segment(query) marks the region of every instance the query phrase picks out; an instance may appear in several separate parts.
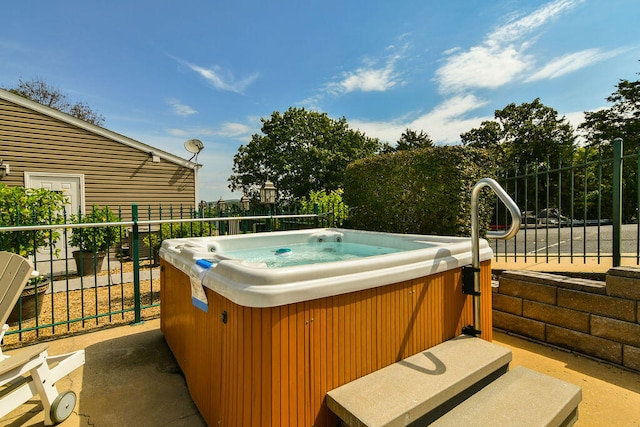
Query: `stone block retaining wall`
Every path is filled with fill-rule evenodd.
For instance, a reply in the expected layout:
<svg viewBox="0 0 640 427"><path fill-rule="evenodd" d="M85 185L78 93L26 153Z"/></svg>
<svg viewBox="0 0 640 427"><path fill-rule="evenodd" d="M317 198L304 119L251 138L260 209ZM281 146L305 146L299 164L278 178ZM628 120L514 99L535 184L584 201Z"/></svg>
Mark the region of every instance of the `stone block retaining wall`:
<svg viewBox="0 0 640 427"><path fill-rule="evenodd" d="M498 287L493 289L493 327L581 353L635 370L640 372L640 268L616 267L607 272L606 282L566 277L554 274L526 271L505 271L500 275Z"/></svg>

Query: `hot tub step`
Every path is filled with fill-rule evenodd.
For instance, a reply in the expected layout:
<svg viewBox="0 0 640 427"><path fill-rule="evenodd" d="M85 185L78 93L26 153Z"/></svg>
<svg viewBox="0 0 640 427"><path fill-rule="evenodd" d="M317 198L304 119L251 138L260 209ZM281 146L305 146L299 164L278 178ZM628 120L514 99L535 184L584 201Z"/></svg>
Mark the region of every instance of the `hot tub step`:
<svg viewBox="0 0 640 427"><path fill-rule="evenodd" d="M442 415L507 371L511 358L511 350L477 338L466 336L460 336L422 352L327 392L327 406L349 426L404 426L418 420L426 425Z"/></svg>
<svg viewBox="0 0 640 427"><path fill-rule="evenodd" d="M522 367L516 367L477 393L435 422L432 426L444 427L471 426L570 426L574 424L578 416L578 405L581 400L581 388L557 379Z"/></svg>

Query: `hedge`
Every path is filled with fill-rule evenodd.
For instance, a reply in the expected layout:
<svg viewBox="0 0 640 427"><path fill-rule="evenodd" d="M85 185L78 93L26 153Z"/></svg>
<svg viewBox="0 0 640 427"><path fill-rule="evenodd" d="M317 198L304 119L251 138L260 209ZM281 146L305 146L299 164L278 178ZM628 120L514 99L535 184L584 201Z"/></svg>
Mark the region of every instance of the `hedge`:
<svg viewBox="0 0 640 427"><path fill-rule="evenodd" d="M349 221L352 228L390 232L466 236L470 236L470 198L473 187L480 178L495 176L495 165L484 150L461 146L437 146L424 149L403 151L371 157L351 163L347 168L345 176L344 201L352 208ZM481 197L480 212L482 234L487 229L496 197Z"/></svg>

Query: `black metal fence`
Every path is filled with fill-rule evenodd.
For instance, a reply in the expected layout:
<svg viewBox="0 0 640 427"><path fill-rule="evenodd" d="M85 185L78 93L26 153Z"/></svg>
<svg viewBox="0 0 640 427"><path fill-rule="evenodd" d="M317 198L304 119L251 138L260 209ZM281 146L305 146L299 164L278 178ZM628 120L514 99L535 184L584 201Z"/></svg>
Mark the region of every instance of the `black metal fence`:
<svg viewBox="0 0 640 427"><path fill-rule="evenodd" d="M495 257L504 259L541 261L548 262L566 260L573 262L584 262L594 259L599 263L606 259L614 266L624 264L640 264L640 229L638 225L638 208L640 204L640 190L638 177L640 173L640 152L636 146L624 149L622 140L618 139L611 144L579 148L574 155L572 164L566 165L552 165L546 162L527 165L521 170L502 170L497 179L522 209L522 227L516 239L506 242L492 241ZM510 222L506 211L496 204L495 219L492 226L499 229Z"/></svg>

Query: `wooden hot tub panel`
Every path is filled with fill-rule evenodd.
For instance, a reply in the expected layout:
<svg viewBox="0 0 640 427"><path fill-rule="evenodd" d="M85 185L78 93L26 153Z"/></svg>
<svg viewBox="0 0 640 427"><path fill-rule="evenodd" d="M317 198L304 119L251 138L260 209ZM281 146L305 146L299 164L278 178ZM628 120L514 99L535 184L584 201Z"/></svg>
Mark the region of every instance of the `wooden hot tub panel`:
<svg viewBox="0 0 640 427"><path fill-rule="evenodd" d="M241 426L336 426L337 419L326 406L325 395L327 391L450 339L460 334L462 327L473 322L472 298L461 293L461 270L457 269L391 285L308 301L268 308L242 307L206 288L209 309L206 313L192 305L189 277L166 261L161 260L161 329L185 376L192 397L208 425ZM483 339L491 340L491 277L490 260L481 264L482 316Z"/></svg>

